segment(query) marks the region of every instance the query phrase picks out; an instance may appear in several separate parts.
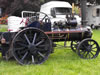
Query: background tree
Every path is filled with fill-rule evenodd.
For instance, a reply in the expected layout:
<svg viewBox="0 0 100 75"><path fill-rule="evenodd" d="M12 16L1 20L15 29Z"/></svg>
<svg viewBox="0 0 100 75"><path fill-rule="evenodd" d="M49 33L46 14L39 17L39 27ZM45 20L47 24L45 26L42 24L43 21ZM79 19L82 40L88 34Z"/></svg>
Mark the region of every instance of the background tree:
<svg viewBox="0 0 100 75"><path fill-rule="evenodd" d="M2 8L2 12L3 14L2 15L8 14L11 15L20 16L20 12L24 10L29 11L39 11L39 8L42 1L38 0L0 0L0 8Z"/></svg>
<svg viewBox="0 0 100 75"><path fill-rule="evenodd" d="M1 15L7 15L5 14L18 16L22 15L20 14L22 10L23 12L23 10L30 11L39 11L40 7L40 5L46 2L51 1L58 1L56 0L0 0L0 8L2 8L2 12L3 14ZM78 1L79 3L80 0L57 0L60 1L66 1L70 3L74 3L72 2L76 3ZM89 2L94 3L94 1L95 1L99 4L100 4L100 0L87 0Z"/></svg>

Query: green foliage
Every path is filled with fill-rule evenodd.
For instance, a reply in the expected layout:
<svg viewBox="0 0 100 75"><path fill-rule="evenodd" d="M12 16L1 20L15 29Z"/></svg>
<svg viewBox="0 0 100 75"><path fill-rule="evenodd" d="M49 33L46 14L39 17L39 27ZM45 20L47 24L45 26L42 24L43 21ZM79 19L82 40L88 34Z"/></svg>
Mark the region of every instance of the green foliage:
<svg viewBox="0 0 100 75"><path fill-rule="evenodd" d="M46 1L44 0L40 0L41 3L42 1L42 3Z"/></svg>
<svg viewBox="0 0 100 75"><path fill-rule="evenodd" d="M79 14L79 8L77 7L75 7L74 10L76 14Z"/></svg>
<svg viewBox="0 0 100 75"><path fill-rule="evenodd" d="M18 64L15 60L11 60L7 61L1 59L1 56L0 59L0 75L99 75L100 73L100 54L96 59L92 59L88 60L82 59L75 53L69 48L62 48L56 47L55 50L56 51L52 54L50 56L47 61L40 65L30 65L22 66ZM97 41L100 45L100 30L94 30L93 37L93 39ZM60 42L58 43L63 45L63 42Z"/></svg>

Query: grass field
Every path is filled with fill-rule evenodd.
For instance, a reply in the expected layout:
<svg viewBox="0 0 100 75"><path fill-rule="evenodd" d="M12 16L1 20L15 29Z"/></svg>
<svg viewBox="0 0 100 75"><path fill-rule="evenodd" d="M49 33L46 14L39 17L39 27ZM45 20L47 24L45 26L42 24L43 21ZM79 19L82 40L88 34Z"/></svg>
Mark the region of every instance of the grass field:
<svg viewBox="0 0 100 75"><path fill-rule="evenodd" d="M100 55L95 59L88 60L82 59L75 53L69 48L55 48L55 52L49 56L48 60L42 64L40 65L30 65L22 66L18 64L15 60L5 61L0 58L0 75L100 75ZM97 41L98 41L98 42L100 46L100 30L94 30L93 35L93 39Z"/></svg>
<svg viewBox="0 0 100 75"><path fill-rule="evenodd" d="M7 25L0 25L0 32L8 31L7 30Z"/></svg>

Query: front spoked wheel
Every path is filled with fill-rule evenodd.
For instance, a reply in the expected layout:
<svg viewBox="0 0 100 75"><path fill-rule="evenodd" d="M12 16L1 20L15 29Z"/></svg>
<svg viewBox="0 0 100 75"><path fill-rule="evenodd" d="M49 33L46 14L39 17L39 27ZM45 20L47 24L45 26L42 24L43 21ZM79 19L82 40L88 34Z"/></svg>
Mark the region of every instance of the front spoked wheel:
<svg viewBox="0 0 100 75"><path fill-rule="evenodd" d="M83 42L82 40L78 46L77 50L79 50L77 52L80 57L85 59L89 59L96 58L98 56L99 52L99 46L97 42L96 41L89 38L88 39L84 39Z"/></svg>
<svg viewBox="0 0 100 75"><path fill-rule="evenodd" d="M44 62L48 57L51 52L51 47L52 49L51 43L48 37L45 33L38 29L34 28L30 27L32 28L27 28L23 30L16 34L15 38L13 40L12 44L13 50L13 54L15 58L19 63L23 65L24 64L40 64Z"/></svg>

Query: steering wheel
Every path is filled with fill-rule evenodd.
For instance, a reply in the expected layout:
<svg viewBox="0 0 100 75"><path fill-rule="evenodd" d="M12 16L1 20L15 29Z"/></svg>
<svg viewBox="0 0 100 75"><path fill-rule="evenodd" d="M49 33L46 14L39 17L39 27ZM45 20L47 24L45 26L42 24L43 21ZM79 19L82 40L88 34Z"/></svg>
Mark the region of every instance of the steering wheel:
<svg viewBox="0 0 100 75"><path fill-rule="evenodd" d="M32 24L30 23L36 22L36 21L40 23L40 24L49 23L51 22L50 19L47 14L46 14L42 12L35 12L35 14L34 12L32 16L28 18L28 25Z"/></svg>

